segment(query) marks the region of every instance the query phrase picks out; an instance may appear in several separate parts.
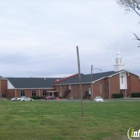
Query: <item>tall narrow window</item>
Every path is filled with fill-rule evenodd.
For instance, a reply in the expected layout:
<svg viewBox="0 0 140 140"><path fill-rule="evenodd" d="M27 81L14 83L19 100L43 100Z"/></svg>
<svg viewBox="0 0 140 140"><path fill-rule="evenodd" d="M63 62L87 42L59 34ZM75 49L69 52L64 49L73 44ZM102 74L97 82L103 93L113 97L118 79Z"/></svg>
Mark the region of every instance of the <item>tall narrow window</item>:
<svg viewBox="0 0 140 140"><path fill-rule="evenodd" d="M100 90L100 94L102 94L102 84L99 85Z"/></svg>
<svg viewBox="0 0 140 140"><path fill-rule="evenodd" d="M32 92L32 96L36 96L36 91L34 89Z"/></svg>
<svg viewBox="0 0 140 140"><path fill-rule="evenodd" d="M42 92L43 96L46 96L46 90L43 90L43 94Z"/></svg>
<svg viewBox="0 0 140 140"><path fill-rule="evenodd" d="M25 96L25 91L22 90L21 92L21 96Z"/></svg>

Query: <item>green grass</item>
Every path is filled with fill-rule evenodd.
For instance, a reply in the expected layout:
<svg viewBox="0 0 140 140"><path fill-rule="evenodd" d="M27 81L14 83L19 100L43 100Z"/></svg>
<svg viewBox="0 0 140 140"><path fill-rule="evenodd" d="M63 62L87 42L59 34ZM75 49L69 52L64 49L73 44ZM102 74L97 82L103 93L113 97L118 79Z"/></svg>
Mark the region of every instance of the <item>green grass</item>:
<svg viewBox="0 0 140 140"><path fill-rule="evenodd" d="M81 106L80 102L51 102L45 101L23 102L0 101L0 140L117 140L115 139L122 140L126 138L126 132L130 127L134 127L140 129L139 123L140 121L140 102L110 102L98 103L84 102L84 117L81 117Z"/></svg>

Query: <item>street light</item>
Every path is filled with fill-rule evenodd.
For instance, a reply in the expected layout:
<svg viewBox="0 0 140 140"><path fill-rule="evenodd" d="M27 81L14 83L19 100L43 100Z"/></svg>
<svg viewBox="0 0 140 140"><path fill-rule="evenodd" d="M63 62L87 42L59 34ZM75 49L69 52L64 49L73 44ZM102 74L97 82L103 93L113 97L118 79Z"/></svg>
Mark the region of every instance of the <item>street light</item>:
<svg viewBox="0 0 140 140"><path fill-rule="evenodd" d="M93 76L93 70L96 69L102 71L102 69L97 68L93 68L93 65L91 65L91 101L92 103L93 95L93 88L92 84Z"/></svg>

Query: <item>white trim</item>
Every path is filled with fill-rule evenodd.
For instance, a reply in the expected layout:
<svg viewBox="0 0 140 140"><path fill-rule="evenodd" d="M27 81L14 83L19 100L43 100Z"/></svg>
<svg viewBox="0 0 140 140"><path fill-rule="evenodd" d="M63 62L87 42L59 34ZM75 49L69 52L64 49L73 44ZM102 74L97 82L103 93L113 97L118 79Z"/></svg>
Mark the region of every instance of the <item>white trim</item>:
<svg viewBox="0 0 140 140"><path fill-rule="evenodd" d="M12 83L8 80L7 81L7 89L15 89L15 88Z"/></svg>
<svg viewBox="0 0 140 140"><path fill-rule="evenodd" d="M127 73L125 72L123 72L119 74L119 78L120 86L120 90L126 90L127 88Z"/></svg>
<svg viewBox="0 0 140 140"><path fill-rule="evenodd" d="M114 74L109 76L110 77L111 77L120 73L125 72L129 73L130 75L130 73L134 75L139 77L139 76L131 72L126 70L127 69L122 69L124 70L121 70Z"/></svg>
<svg viewBox="0 0 140 140"><path fill-rule="evenodd" d="M101 78L96 80L91 83L94 83L103 79L107 77L103 77Z"/></svg>

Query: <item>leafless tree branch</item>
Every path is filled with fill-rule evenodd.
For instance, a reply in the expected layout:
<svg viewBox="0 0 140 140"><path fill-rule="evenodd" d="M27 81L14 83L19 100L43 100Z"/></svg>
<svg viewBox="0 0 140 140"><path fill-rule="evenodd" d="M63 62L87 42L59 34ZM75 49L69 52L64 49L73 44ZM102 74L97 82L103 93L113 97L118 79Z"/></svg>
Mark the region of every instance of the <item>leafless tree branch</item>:
<svg viewBox="0 0 140 140"><path fill-rule="evenodd" d="M140 40L140 39L134 32L134 35L139 42Z"/></svg>
<svg viewBox="0 0 140 140"><path fill-rule="evenodd" d="M132 9L139 17L140 15L140 11L139 13L140 7L140 0L117 0L117 3L126 8L127 11L130 11Z"/></svg>
<svg viewBox="0 0 140 140"><path fill-rule="evenodd" d="M122 6L128 11L130 11L132 9L140 18L140 0L116 0L118 4ZM140 40L140 39L134 32L134 35L139 42ZM140 46L140 45L138 46L139 48Z"/></svg>

